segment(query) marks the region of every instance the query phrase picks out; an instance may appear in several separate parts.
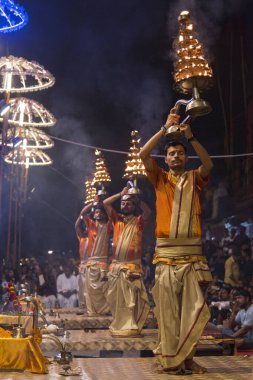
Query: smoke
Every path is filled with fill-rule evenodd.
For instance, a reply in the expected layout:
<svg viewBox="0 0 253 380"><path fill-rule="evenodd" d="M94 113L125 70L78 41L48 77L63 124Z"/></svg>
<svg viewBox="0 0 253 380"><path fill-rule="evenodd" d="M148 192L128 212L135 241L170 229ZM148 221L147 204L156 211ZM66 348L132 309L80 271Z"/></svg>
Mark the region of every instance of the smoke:
<svg viewBox="0 0 253 380"><path fill-rule="evenodd" d="M220 35L224 21L229 16L235 14L246 9L250 2L250 0L213 0L208 2L199 0L180 0L178 1L174 1L170 3L168 14L168 35L173 39L177 36L178 26L177 18L181 11L188 10L190 14L201 43L205 45L206 50L210 53L212 47L220 37Z"/></svg>
<svg viewBox="0 0 253 380"><path fill-rule="evenodd" d="M19 32L12 33L8 37L10 54L39 62L56 77L56 85L51 89L43 92L47 98L43 103L57 117L57 124L46 132L50 135L84 144L118 150L128 150L130 143L130 131L137 128L140 132L143 143L157 131L165 120L169 109L178 97L173 88L173 42L178 34L178 14L185 9L189 10L200 41L208 51L207 58L209 62L214 47L221 37L222 28L228 17L242 11L246 13L250 0L226 0L176 0L172 1L156 0L137 1L133 0L106 1L102 0L86 0L66 1L58 0L41 2L21 0L29 15L29 24ZM93 170L94 154L92 150L55 140L55 147L47 152L54 160L52 168L37 168L31 171L31 183L37 188L33 196L40 195L44 205L43 210L49 211L55 225L60 219L65 227L64 216L72 219L80 204L76 205L78 196L83 198L84 186L83 181ZM115 173L113 180L116 187L122 174L124 157L113 154L107 161L107 152L104 159L111 164L107 167ZM4 54L6 46L2 39L0 43L0 53ZM62 213L62 217L47 206L47 203ZM41 240L41 246L47 238L48 231ZM36 206L31 211L31 226ZM37 100L37 94L33 93L31 97ZM47 218L46 222L48 229L50 224Z"/></svg>
<svg viewBox="0 0 253 380"><path fill-rule="evenodd" d="M94 152L90 149L66 142L62 142L56 139L55 142L56 146L61 145L60 149L61 153L61 159L58 164L77 186L84 182L84 177L90 177L94 169L92 163L94 160ZM86 145L92 145L89 135L85 134L83 122L79 120L66 116L59 119L56 126L54 130L54 135L63 139L79 143Z"/></svg>
<svg viewBox="0 0 253 380"><path fill-rule="evenodd" d="M137 110L138 109L135 120L135 124L134 129L139 130L142 137L142 144L150 138L154 132L154 131L159 129L161 125L165 122L167 113L168 113L171 106L171 96L169 88L169 82L168 77L163 78L163 82L160 77L148 79L142 83L141 90L141 94L145 94L138 99L139 103ZM164 116L164 109L166 114Z"/></svg>

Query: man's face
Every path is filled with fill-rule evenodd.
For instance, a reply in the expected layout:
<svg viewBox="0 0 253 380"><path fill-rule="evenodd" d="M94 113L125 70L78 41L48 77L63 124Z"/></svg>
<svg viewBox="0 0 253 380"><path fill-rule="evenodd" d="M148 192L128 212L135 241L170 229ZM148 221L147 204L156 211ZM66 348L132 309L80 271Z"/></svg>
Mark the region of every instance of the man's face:
<svg viewBox="0 0 253 380"><path fill-rule="evenodd" d="M129 200L121 200L121 212L125 215L130 215L134 213L135 209L135 205L133 201Z"/></svg>
<svg viewBox="0 0 253 380"><path fill-rule="evenodd" d="M64 273L67 278L70 278L72 273L71 268L69 268L68 266L63 269Z"/></svg>
<svg viewBox="0 0 253 380"><path fill-rule="evenodd" d="M178 145L174 146L170 146L167 151L167 154L165 158L165 161L171 169L180 170L184 169L185 167L186 162L188 158L183 147L184 146Z"/></svg>
<svg viewBox="0 0 253 380"><path fill-rule="evenodd" d="M94 220L100 221L104 221L106 219L106 215L104 211L103 210L98 208L99 209L95 209L94 216Z"/></svg>
<svg viewBox="0 0 253 380"><path fill-rule="evenodd" d="M240 307L241 308L245 308L247 305L248 299L249 298L242 295L238 295L240 296L236 296L236 302Z"/></svg>
<svg viewBox="0 0 253 380"><path fill-rule="evenodd" d="M226 289L222 288L221 289L219 293L220 298L222 301L230 299L229 298L229 293Z"/></svg>

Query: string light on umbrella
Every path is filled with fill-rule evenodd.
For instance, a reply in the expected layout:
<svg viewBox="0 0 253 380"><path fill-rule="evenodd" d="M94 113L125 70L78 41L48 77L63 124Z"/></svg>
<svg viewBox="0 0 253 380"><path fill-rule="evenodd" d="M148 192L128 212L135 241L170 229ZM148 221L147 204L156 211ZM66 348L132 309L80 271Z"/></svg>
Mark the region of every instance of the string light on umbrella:
<svg viewBox="0 0 253 380"><path fill-rule="evenodd" d="M97 150L95 152L96 157L95 168L94 179L93 177L92 185L98 187L96 188L101 188L99 192L101 196L106 194L105 188L105 185L111 182L111 180L108 169L107 168L104 157L101 151Z"/></svg>
<svg viewBox="0 0 253 380"><path fill-rule="evenodd" d="M43 151L39 149L27 149L26 147L20 146L22 147L15 148L8 153L9 154L4 157L4 160L6 163L24 166L27 169L32 166L47 166L53 163L50 157Z"/></svg>
<svg viewBox="0 0 253 380"><path fill-rule="evenodd" d="M12 32L21 28L25 26L28 22L28 16L24 8L18 4L15 4L13 0L1 0L0 3L0 32L6 33L7 32Z"/></svg>
<svg viewBox="0 0 253 380"><path fill-rule="evenodd" d="M91 180L86 180L85 183L85 202L84 200L85 205L92 203L93 203L96 193L96 189L93 185Z"/></svg>
<svg viewBox="0 0 253 380"><path fill-rule="evenodd" d="M12 149L4 158L4 161L9 164L11 164L11 168L14 175L15 172L15 178L19 178L18 184L18 188L15 188L16 197L19 201L19 205L26 201L27 197L27 191L28 171L31 166L47 166L53 163L52 162L51 158L43 151L39 149L28 149L26 145L27 143L26 139L23 139L22 144L16 148ZM21 170L15 170L14 172L15 167Z"/></svg>
<svg viewBox="0 0 253 380"><path fill-rule="evenodd" d="M45 70L43 66L38 63L33 61L29 61L21 57L7 56L0 58L0 76L2 76L2 83L0 86L0 92L10 93L24 93L26 92L42 90L52 86L55 82L55 78L53 76L49 71Z"/></svg>
<svg viewBox="0 0 253 380"><path fill-rule="evenodd" d="M5 178L3 161L10 164L9 177L9 201L8 228L6 248L6 260L9 261L11 250L11 240L13 240L13 248L12 252L20 256L21 250L21 227L22 213L21 209L23 204L27 198L27 193L28 171L31 166L44 166L52 164L51 158L41 149L49 148L54 145L52 140L45 134L33 127L48 127L55 124L55 119L47 110L38 103L24 98L10 100L11 93L21 93L32 92L49 88L55 83L55 77L41 65L34 61L29 61L21 57L9 56L0 58L0 93L4 93L4 98L0 106L0 116L3 116L2 121L2 142L0 172L0 217L2 209L2 194L1 190L3 182ZM14 25L13 18L7 18L7 14L2 6L9 5L14 5L14 0L0 0L0 24L4 17L12 28ZM13 149L6 154L9 144L9 139L12 143ZM25 13L23 20L23 24L28 21ZM18 9L17 5L14 12L17 17ZM22 27L19 24L15 27Z"/></svg>
<svg viewBox="0 0 253 380"><path fill-rule="evenodd" d="M35 148L40 149L48 149L53 147L54 145L54 141L46 134L40 130L30 127L26 128L20 127L15 127L13 128L9 128L7 132L7 141L6 145L9 147L14 148L22 144L23 140L26 139L26 148L31 149ZM0 145L2 142L2 138L0 135Z"/></svg>
<svg viewBox="0 0 253 380"><path fill-rule="evenodd" d="M10 105L8 116L8 125L21 125L25 127L27 126L32 127L49 127L53 126L56 122L56 120L52 114L42 105L34 100L22 97L14 98L10 100L8 104ZM0 121L4 121L2 117L0 117Z"/></svg>
<svg viewBox="0 0 253 380"><path fill-rule="evenodd" d="M147 175L142 160L141 160L139 155L141 147L140 146L140 142L141 140L139 136L139 131L135 130L131 132L131 136L130 149L128 154L128 158L125 163L125 171L123 177L124 178L128 179L132 179L138 177L142 177Z"/></svg>

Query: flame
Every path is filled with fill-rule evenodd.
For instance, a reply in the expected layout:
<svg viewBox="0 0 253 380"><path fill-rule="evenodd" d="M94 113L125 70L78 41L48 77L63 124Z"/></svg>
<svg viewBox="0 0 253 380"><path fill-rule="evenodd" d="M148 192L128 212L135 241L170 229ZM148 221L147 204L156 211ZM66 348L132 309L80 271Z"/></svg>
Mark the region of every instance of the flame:
<svg viewBox="0 0 253 380"><path fill-rule="evenodd" d="M193 23L190 20L190 13L186 10L181 12L178 18L179 24L180 26L178 40L178 46L176 51L178 58L174 65L175 67L174 77L177 84L179 84L179 91L180 89L180 83L183 83L184 80L195 77L206 77L212 78L213 73L206 60L203 55L202 46L199 42L195 35Z"/></svg>
<svg viewBox="0 0 253 380"><path fill-rule="evenodd" d="M128 158L125 163L126 167L125 168L125 172L123 176L123 178L131 178L139 176L146 176L146 172L143 164L142 161L139 156L140 149L141 149L139 145L141 140L139 136L139 131L135 130L131 132L132 139L131 140L131 145L129 149Z"/></svg>

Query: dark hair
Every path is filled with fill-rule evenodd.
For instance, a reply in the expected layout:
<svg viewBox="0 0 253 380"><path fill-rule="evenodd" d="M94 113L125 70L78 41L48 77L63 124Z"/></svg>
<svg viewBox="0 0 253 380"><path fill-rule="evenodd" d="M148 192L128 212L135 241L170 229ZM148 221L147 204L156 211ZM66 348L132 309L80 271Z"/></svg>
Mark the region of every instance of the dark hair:
<svg viewBox="0 0 253 380"><path fill-rule="evenodd" d="M223 283L221 287L221 289L225 289L229 294L232 288L231 285L224 283Z"/></svg>
<svg viewBox="0 0 253 380"><path fill-rule="evenodd" d="M106 211L103 205L98 204L93 207L94 213L97 209L103 211L106 215Z"/></svg>
<svg viewBox="0 0 253 380"><path fill-rule="evenodd" d="M236 292L235 296L239 296L248 297L250 302L251 300L251 295L249 291L245 289L238 289Z"/></svg>
<svg viewBox="0 0 253 380"><path fill-rule="evenodd" d="M168 141L165 146L164 148L164 152L166 156L167 155L167 151L171 146L174 147L178 145L182 146L185 152L186 155L187 153L187 149L185 145L180 141L176 140L170 140L172 141Z"/></svg>

